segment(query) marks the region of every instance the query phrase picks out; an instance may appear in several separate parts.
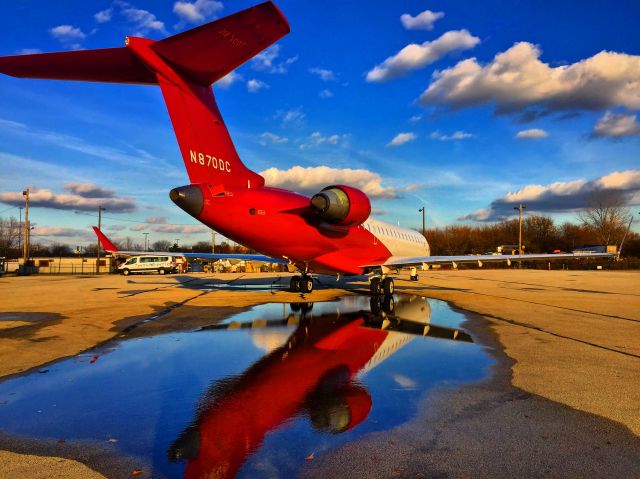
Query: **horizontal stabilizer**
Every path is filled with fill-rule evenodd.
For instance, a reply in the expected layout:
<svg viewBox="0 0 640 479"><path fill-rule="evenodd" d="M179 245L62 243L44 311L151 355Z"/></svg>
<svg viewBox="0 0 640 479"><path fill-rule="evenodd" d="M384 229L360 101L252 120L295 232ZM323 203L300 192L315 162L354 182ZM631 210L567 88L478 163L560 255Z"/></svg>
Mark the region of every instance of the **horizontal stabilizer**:
<svg viewBox="0 0 640 479"><path fill-rule="evenodd" d="M165 60L179 70L202 85L209 85L220 79L288 33L290 29L287 20L272 2L267 2L154 43L150 47Z"/></svg>
<svg viewBox="0 0 640 479"><path fill-rule="evenodd" d="M157 84L156 75L144 66L127 47L115 48L34 54L0 57L0 72L19 78L30 78L85 81L94 82L124 83L135 84Z"/></svg>

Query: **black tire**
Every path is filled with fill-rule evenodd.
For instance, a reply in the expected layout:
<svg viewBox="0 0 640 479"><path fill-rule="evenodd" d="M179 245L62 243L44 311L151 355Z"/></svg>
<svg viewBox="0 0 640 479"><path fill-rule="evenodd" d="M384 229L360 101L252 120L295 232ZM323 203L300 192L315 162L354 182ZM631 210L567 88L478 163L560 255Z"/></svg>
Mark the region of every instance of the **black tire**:
<svg viewBox="0 0 640 479"><path fill-rule="evenodd" d="M372 296L370 300L370 307L371 311L375 316L379 315L382 310L381 300L379 296Z"/></svg>
<svg viewBox="0 0 640 479"><path fill-rule="evenodd" d="M395 306L395 302L393 296L388 295L390 296L385 296L383 300L382 301L382 310L387 314L391 314L394 312Z"/></svg>
<svg viewBox="0 0 640 479"><path fill-rule="evenodd" d="M418 277L419 279L418 275L413 275L415 276L411 276L410 279L412 281L418 281Z"/></svg>
<svg viewBox="0 0 640 479"><path fill-rule="evenodd" d="M300 292L300 283L301 279L300 276L292 276L290 282L290 291L293 292Z"/></svg>
<svg viewBox="0 0 640 479"><path fill-rule="evenodd" d="M166 274L166 272L164 268L159 268L158 271L159 274L162 275Z"/></svg>
<svg viewBox="0 0 640 479"><path fill-rule="evenodd" d="M126 268L124 269L123 269L122 273L124 276L128 276L130 274L130 270Z"/></svg>
<svg viewBox="0 0 640 479"><path fill-rule="evenodd" d="M382 286L385 296L390 296L394 294L395 290L395 286L393 278L388 277L383 280L382 285Z"/></svg>
<svg viewBox="0 0 640 479"><path fill-rule="evenodd" d="M381 291L380 278L375 277L371 279L370 286L370 290L372 295L377 296L381 294Z"/></svg>
<svg viewBox="0 0 640 479"><path fill-rule="evenodd" d="M311 276L306 276L306 275L301 278L300 283L300 291L303 293L311 293L313 290L313 280Z"/></svg>

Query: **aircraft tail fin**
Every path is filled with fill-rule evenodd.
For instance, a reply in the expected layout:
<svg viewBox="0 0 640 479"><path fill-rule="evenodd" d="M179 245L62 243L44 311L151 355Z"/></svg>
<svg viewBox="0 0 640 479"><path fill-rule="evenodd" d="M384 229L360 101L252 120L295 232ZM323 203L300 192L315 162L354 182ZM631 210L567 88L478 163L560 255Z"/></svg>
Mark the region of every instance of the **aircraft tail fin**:
<svg viewBox="0 0 640 479"><path fill-rule="evenodd" d="M127 36L126 47L119 48L0 57L0 72L19 77L123 83L151 84L160 85L191 183L205 183L229 186L259 187L264 185L264 179L244 165L238 155L219 111L210 85L232 71L289 32L289 25L277 7L270 1L159 41Z"/></svg>
<svg viewBox="0 0 640 479"><path fill-rule="evenodd" d="M111 253L118 252L118 249L100 229L95 226L92 227L102 246L105 251Z"/></svg>

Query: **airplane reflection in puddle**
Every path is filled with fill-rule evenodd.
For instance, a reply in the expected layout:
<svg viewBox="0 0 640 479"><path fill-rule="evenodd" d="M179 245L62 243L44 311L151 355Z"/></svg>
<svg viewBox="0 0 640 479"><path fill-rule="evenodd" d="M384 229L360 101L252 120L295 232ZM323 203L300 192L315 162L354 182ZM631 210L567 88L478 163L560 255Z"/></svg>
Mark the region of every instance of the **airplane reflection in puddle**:
<svg viewBox="0 0 640 479"><path fill-rule="evenodd" d="M295 416L307 416L315 429L336 435L354 428L367 418L372 406L370 393L358 381L358 377L365 374L419 335L468 342L472 342L471 337L462 331L430 324L430 307L426 298L407 296L394 303L381 304L379 299L372 299L371 311L363 311L312 316L313 303L292 304L292 309L300 309L299 318L292 314L286 319L210 326L206 329L264 328L298 324L285 343L255 363L240 376L222 379L213 384L203 396L195 420L176 440L169 449L168 457L171 462L186 461L185 478L214 477L234 477L247 458L261 446L265 435Z"/></svg>

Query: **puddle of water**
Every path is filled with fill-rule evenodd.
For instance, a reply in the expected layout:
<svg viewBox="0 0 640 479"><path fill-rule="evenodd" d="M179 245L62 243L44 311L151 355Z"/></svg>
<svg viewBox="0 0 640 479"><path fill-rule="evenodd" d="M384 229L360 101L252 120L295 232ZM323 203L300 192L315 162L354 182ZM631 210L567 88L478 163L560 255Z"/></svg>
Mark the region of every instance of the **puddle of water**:
<svg viewBox="0 0 640 479"><path fill-rule="evenodd" d="M153 466L153 477L292 477L310 458L329 453L332 447L358 439L369 432L388 430L414 417L423 396L435 387L479 380L486 375L492 359L459 327L464 318L445 303L413 296L397 296L395 302L386 304L366 296L345 296L338 301L320 303L264 304L198 330L114 342L87 353L50 365L45 373L34 373L0 382L0 428L6 433L45 439L86 440L103 442L106 446L140 458Z"/></svg>

